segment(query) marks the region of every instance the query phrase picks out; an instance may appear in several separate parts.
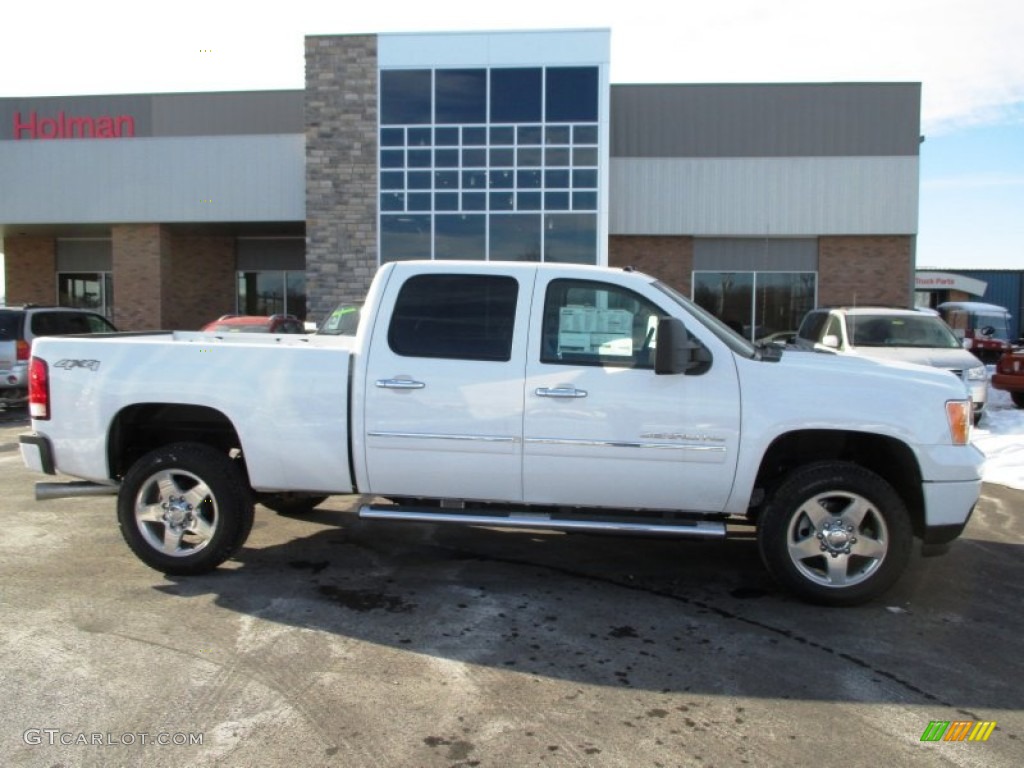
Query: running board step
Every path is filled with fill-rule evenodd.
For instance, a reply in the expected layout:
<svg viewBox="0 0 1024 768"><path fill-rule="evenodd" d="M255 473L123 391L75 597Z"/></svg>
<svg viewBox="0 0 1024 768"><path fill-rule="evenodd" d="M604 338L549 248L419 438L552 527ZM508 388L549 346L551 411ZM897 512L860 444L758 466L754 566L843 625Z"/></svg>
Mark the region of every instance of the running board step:
<svg viewBox="0 0 1024 768"><path fill-rule="evenodd" d="M391 505L362 505L358 513L360 518L428 523L445 523L466 525L559 530L564 531L641 534L653 536L699 538L726 538L725 522L704 520L684 521L677 520L670 523L647 523L554 518L547 513L514 513L507 515L494 515L465 512L454 513L427 507L415 507Z"/></svg>

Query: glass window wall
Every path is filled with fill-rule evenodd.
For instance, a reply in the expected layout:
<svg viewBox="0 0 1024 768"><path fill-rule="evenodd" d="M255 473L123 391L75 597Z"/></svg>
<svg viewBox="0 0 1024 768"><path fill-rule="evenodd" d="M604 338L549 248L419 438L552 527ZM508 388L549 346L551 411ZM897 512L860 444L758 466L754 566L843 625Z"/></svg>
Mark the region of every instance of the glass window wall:
<svg viewBox="0 0 1024 768"><path fill-rule="evenodd" d="M306 317L306 279L304 271L296 270L239 271L237 287L237 314L267 316L275 314L291 314L304 321Z"/></svg>
<svg viewBox="0 0 1024 768"><path fill-rule="evenodd" d="M812 272L727 272L699 271L694 273L693 286L693 299L702 306L750 341L783 340L795 333L804 315L816 305L817 274Z"/></svg>
<svg viewBox="0 0 1024 768"><path fill-rule="evenodd" d="M418 258L544 260L596 263L599 201L599 71L597 67L522 67L482 69L382 70L380 81L380 262Z"/></svg>

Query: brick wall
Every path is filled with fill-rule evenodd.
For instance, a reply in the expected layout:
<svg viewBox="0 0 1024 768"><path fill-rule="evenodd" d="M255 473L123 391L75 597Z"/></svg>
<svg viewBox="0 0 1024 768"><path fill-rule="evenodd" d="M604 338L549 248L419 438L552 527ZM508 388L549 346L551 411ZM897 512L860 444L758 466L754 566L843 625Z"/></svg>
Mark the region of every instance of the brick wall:
<svg viewBox="0 0 1024 768"><path fill-rule="evenodd" d="M306 259L308 318L320 322L337 303L362 301L377 267L377 39L375 35L315 36L306 38Z"/></svg>
<svg viewBox="0 0 1024 768"><path fill-rule="evenodd" d="M112 226L113 305L114 313L113 322L118 329L128 331L166 329L163 312L172 296L170 292L171 278L171 257L170 236L162 226L154 224Z"/></svg>
<svg viewBox="0 0 1024 768"><path fill-rule="evenodd" d="M911 238L906 236L837 236L819 238L819 305L823 306L880 304L898 306L911 306L913 302L912 290L914 269Z"/></svg>
<svg viewBox="0 0 1024 768"><path fill-rule="evenodd" d="M661 280L686 296L690 296L694 246L692 236L611 236L609 240L609 266L616 267L632 266L638 270Z"/></svg>
<svg viewBox="0 0 1024 768"><path fill-rule="evenodd" d="M235 267L235 239L230 237L194 236L174 236L171 241L171 262L169 302L162 310L163 327L172 329L195 330L224 314L235 313L236 272Z"/></svg>
<svg viewBox="0 0 1024 768"><path fill-rule="evenodd" d="M31 303L42 304L56 304L56 240L51 237L12 236L4 239L3 248L5 261L6 303L10 305Z"/></svg>
<svg viewBox="0 0 1024 768"><path fill-rule="evenodd" d="M196 330L209 321L235 310L235 240L231 237L207 236L175 236L165 227L156 224L118 225L111 228L112 246L114 306L114 323L122 331L153 330Z"/></svg>

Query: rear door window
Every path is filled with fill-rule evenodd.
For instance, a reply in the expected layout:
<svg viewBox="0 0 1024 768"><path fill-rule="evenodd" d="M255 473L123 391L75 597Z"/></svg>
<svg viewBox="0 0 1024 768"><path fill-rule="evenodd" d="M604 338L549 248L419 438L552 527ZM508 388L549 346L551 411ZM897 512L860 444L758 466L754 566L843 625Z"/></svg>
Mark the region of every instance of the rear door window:
<svg viewBox="0 0 1024 768"><path fill-rule="evenodd" d="M405 282L399 293L388 330L388 343L393 352L401 356L493 361L510 361L517 305L518 281L512 277L464 274L430 275L416 275Z"/></svg>

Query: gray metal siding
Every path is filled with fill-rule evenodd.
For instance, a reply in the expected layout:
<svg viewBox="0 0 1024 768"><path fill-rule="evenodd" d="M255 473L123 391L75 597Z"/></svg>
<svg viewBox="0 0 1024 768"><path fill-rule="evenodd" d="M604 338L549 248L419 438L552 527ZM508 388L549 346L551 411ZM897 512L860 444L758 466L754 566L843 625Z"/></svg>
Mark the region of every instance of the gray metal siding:
<svg viewBox="0 0 1024 768"><path fill-rule="evenodd" d="M260 134L305 134L304 105L305 95L303 91L271 91L267 92L175 94L156 95L152 97L153 136L170 136Z"/></svg>
<svg viewBox="0 0 1024 768"><path fill-rule="evenodd" d="M610 235L770 236L869 235L911 235L917 232L918 198L918 157L740 158L612 158L610 172Z"/></svg>
<svg viewBox="0 0 1024 768"><path fill-rule="evenodd" d="M304 270L306 265L305 254L305 237L289 238L254 238L244 237L237 240L237 256L236 267L240 271L281 270Z"/></svg>
<svg viewBox="0 0 1024 768"><path fill-rule="evenodd" d="M91 238L87 239L69 238L57 238L56 243L56 268L58 272L89 272L112 271L112 241L108 238Z"/></svg>
<svg viewBox="0 0 1024 768"><path fill-rule="evenodd" d="M747 84L725 85L617 85L611 87L611 157L676 157L913 156L919 155L921 87L918 83L874 84Z"/></svg>
<svg viewBox="0 0 1024 768"><path fill-rule="evenodd" d="M293 135L163 138L87 142L80 140L0 142L0 165L4 177L0 188L0 210L5 224L188 222L299 221L305 220L305 137Z"/></svg>
<svg viewBox="0 0 1024 768"><path fill-rule="evenodd" d="M782 238L776 239L754 238L721 238L717 239L695 239L694 244L694 255L693 270L698 271L797 271L816 272L818 268L818 239L800 239Z"/></svg>

